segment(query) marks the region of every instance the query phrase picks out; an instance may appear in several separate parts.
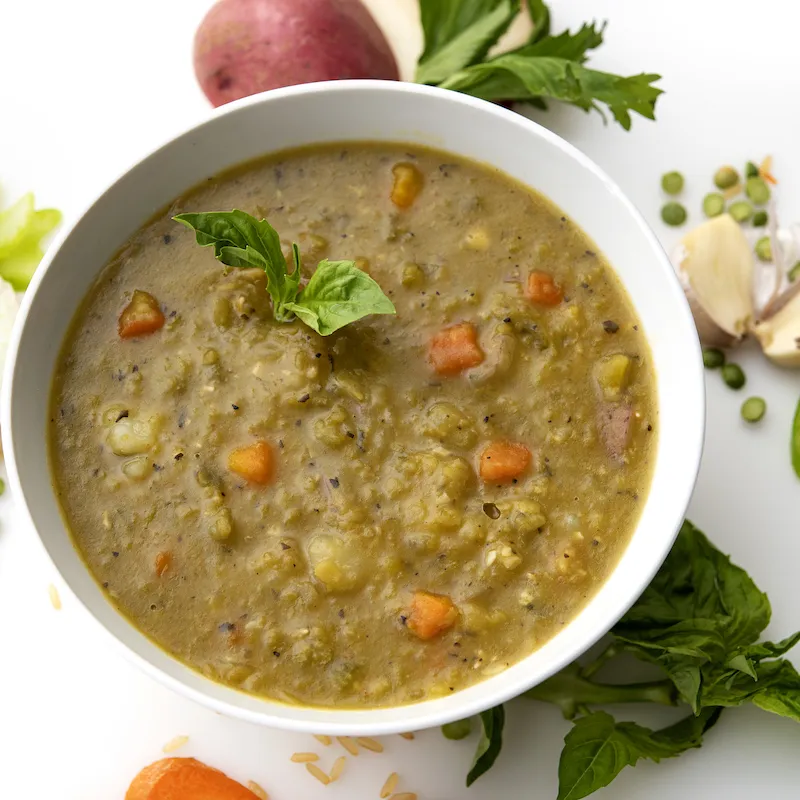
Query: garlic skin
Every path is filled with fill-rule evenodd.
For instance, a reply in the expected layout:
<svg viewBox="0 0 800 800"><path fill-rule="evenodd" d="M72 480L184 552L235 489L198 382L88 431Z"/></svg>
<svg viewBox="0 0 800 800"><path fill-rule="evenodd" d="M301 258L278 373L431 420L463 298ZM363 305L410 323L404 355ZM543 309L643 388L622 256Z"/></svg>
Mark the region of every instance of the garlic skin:
<svg viewBox="0 0 800 800"><path fill-rule="evenodd" d="M708 220L689 232L683 239L673 256L673 263L689 302L701 342L706 346L729 347L739 342L746 335L754 317L752 290L755 264L752 250L739 225L727 213Z"/></svg>
<svg viewBox="0 0 800 800"><path fill-rule="evenodd" d="M753 326L752 331L758 340L765 355L776 364L787 367L800 367L800 282L785 292L767 311L767 315Z"/></svg>

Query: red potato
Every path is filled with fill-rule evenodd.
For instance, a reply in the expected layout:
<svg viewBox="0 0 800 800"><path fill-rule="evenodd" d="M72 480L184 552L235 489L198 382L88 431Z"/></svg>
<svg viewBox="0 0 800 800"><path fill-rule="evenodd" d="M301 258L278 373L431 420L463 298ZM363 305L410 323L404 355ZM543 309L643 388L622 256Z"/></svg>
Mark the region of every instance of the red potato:
<svg viewBox="0 0 800 800"><path fill-rule="evenodd" d="M359 0L220 0L207 14L196 33L194 45L194 65L197 78L205 94L215 107L260 92L281 87L317 81L364 78L399 80L397 63L388 42L368 11Z"/></svg>

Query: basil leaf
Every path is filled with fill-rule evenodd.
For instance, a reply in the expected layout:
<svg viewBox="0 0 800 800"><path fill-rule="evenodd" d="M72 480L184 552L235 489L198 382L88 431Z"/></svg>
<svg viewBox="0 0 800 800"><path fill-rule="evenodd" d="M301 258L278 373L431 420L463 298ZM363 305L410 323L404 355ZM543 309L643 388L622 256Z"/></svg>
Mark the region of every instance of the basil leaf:
<svg viewBox="0 0 800 800"><path fill-rule="evenodd" d="M654 119L655 101L663 91L650 85L661 77L655 74L646 74L624 77L585 68L578 62L556 57L529 57L524 54L508 53L486 62L467 67L441 83L441 87L466 93L491 101L523 101L545 97L565 101L587 111L594 109L603 113L598 103L606 104L615 119L627 131L631 126L630 112L635 112L648 119Z"/></svg>
<svg viewBox="0 0 800 800"><path fill-rule="evenodd" d="M334 261L322 260L295 302L286 302L283 307L295 314L305 323L324 336L328 335L348 324L371 314L395 314L396 310L391 302L383 293L380 287L369 275L355 267L354 261Z"/></svg>
<svg viewBox="0 0 800 800"><path fill-rule="evenodd" d="M529 40L529 44L534 44L544 38L549 36L551 20L548 6L541 0L528 0L528 10L534 29Z"/></svg>
<svg viewBox="0 0 800 800"><path fill-rule="evenodd" d="M713 546L703 534L690 523L686 522L662 568L637 602L612 631L628 651L664 668L684 699L696 712L702 704L700 697L703 680L703 669L708 665L724 664L733 658L737 660L730 666L747 671L749 657L741 648L751 645L769 622L771 611L768 599L755 585L749 575Z"/></svg>
<svg viewBox="0 0 800 800"><path fill-rule="evenodd" d="M470 786L493 766L502 748L502 736L505 720L504 707L501 705L480 713L482 728L481 737L477 746L472 765L466 779L466 786Z"/></svg>
<svg viewBox="0 0 800 800"><path fill-rule="evenodd" d="M420 8L426 46L417 66L415 81L419 83L436 84L450 77L454 72L484 59L491 48L506 31L520 10L520 0L476 0L466 3L461 0L421 0Z"/></svg>
<svg viewBox="0 0 800 800"><path fill-rule="evenodd" d="M196 242L202 246L213 246L216 258L226 265L234 267L256 267L264 270L267 275L268 290L271 295L276 319L285 320L286 316L283 310L285 303L295 298L299 281L299 273L296 268L290 277L286 271L286 261L283 255L278 234L266 220L258 220L240 209L227 212L184 213L173 218L196 232Z"/></svg>
<svg viewBox="0 0 800 800"><path fill-rule="evenodd" d="M579 719L565 738L565 744L559 763L559 787L558 800L579 800L610 784L623 768L635 765L641 758L655 761L679 755L687 750L701 746L702 736L719 718L722 709L706 709L698 716L689 716L669 727L656 732L634 723L626 722L618 723L606 712L597 712Z"/></svg>
<svg viewBox="0 0 800 800"><path fill-rule="evenodd" d="M600 46L603 42L605 22L598 28L595 23L585 24L574 34L567 30L556 36L548 36L544 38L540 38L510 52L527 57L558 57L581 63L585 62L587 58L587 52Z"/></svg>

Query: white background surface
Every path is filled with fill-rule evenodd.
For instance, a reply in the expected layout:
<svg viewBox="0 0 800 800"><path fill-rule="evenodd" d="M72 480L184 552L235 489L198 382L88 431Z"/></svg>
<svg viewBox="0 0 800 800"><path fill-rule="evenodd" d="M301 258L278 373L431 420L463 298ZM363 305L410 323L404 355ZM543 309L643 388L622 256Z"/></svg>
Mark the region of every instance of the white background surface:
<svg viewBox="0 0 800 800"><path fill-rule="evenodd" d="M421 800L555 799L558 752L567 726L554 708L522 700L510 705L505 748L494 770L468 791L462 785L475 742L449 743L433 730L410 742L392 736L382 757L366 753L349 762L342 782L324 789L287 757L316 744L312 738L262 729L220 717L158 686L121 660L59 582L31 533L15 525L11 498L0 498L0 799L121 800L131 778L145 764L160 757L162 745L179 733L191 738L178 754L198 756L241 780L256 779L275 800L373 799L392 768L405 777L401 789L418 791ZM800 7L785 0L672 0L552 0L556 30L596 17L610 19L606 43L591 63L618 72L654 71L664 75L657 125L636 118L630 134L571 109L558 108L536 117L584 150L616 179L648 217L667 246L677 237L658 222L660 174L678 168L687 176L689 212L699 221L699 204L716 166L774 154L784 221L800 220L800 51L797 44ZM204 117L210 109L193 80L190 40L210 0L39 0L0 0L0 183L5 204L33 188L41 205L59 206L69 217L78 213L114 177L163 140ZM721 548L731 553L770 595L775 611L769 632L778 638L799 627L800 485L789 467L788 438L793 408L800 391L800 373L778 371L749 349L740 359L749 377L745 392L734 393L722 386L718 374L709 374L709 424L704 462L690 515ZM800 793L800 726L747 708L727 712L702 749L670 762L627 770L597 798L680 800L713 797L789 800ZM404 12L414 0L371 0L404 56L414 56L415 30ZM748 429L739 419L738 406L748 393L764 395L770 408L762 425ZM54 612L46 590L51 581L60 587L64 608ZM339 752L323 751L323 769Z"/></svg>

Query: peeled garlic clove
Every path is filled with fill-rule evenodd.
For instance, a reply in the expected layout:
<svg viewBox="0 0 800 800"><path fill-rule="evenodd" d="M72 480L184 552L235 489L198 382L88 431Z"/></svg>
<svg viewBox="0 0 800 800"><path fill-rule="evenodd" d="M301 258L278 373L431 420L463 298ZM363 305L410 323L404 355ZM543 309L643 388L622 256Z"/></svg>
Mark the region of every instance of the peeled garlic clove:
<svg viewBox="0 0 800 800"><path fill-rule="evenodd" d="M673 259L674 264L690 305L701 341L708 346L726 347L736 343L744 337L754 316L752 293L754 266L753 253L741 228L728 214L723 214L701 224L684 237Z"/></svg>
<svg viewBox="0 0 800 800"><path fill-rule="evenodd" d="M800 366L800 284L795 284L770 306L765 317L753 326L753 332L760 344L765 355L771 360L779 365L793 367Z"/></svg>

